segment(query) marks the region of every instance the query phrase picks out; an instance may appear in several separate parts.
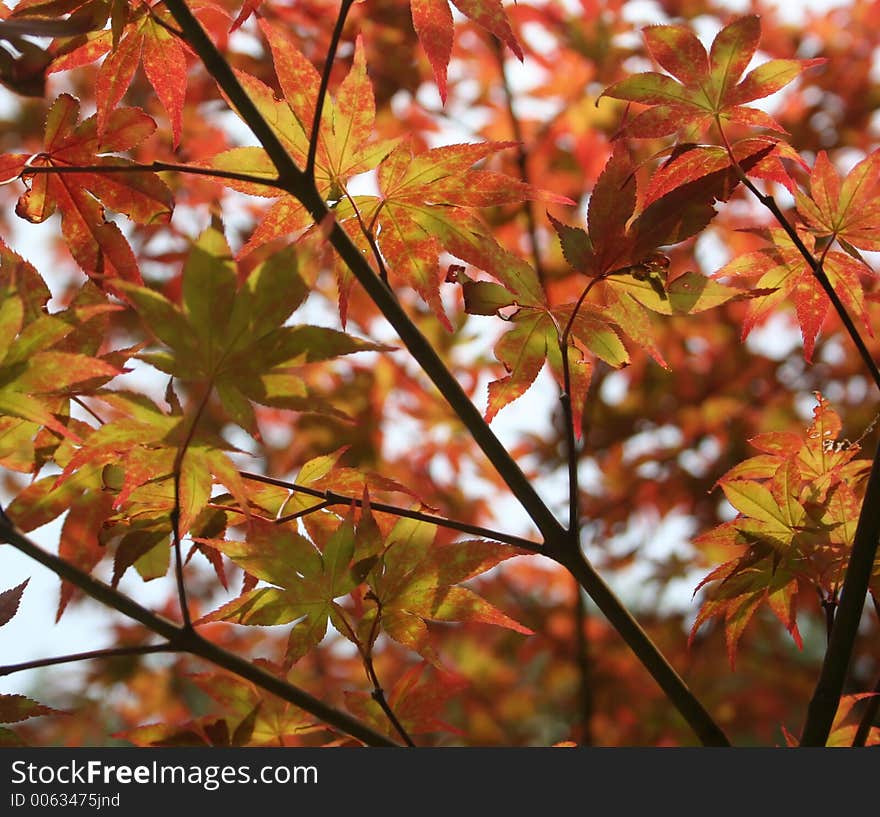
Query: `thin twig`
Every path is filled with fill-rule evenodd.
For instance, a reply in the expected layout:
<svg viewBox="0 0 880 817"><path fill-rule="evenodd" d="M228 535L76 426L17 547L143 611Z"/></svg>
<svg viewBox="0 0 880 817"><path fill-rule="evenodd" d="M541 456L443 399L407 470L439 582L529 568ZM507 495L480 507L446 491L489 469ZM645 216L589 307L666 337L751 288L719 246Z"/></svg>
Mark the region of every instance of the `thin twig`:
<svg viewBox="0 0 880 817"><path fill-rule="evenodd" d="M533 553L543 553L542 545L524 538L500 532L484 527L398 506L377 502L371 499L369 505L371 510L407 518L474 535L523 549ZM308 512L333 505L341 505L361 507L365 504L361 498L347 496L331 491L318 489L277 478L251 472L241 471L240 476L245 479L288 489L296 493L301 493L322 500L321 505L308 509ZM283 518L277 522L288 521Z"/></svg>
<svg viewBox="0 0 880 817"><path fill-rule="evenodd" d="M864 711L860 720L858 728L852 742L852 747L865 747L868 737L880 710L880 677L879 675L873 689L873 694L868 700Z"/></svg>
<svg viewBox="0 0 880 817"><path fill-rule="evenodd" d="M283 189L276 178L262 177L247 173L209 168L191 165L155 161L148 164L131 164L65 165L37 166L27 165L20 176L56 174L70 174L87 173L104 174L154 172L176 172L231 180Z"/></svg>
<svg viewBox="0 0 880 817"><path fill-rule="evenodd" d="M207 405L211 392L211 388L206 388L188 426L186 434L175 455L172 468L173 492L173 505L170 517L172 528L172 535L175 557L175 567L179 601L184 628L188 630L192 626L183 574L183 562L180 531L180 484L184 459L195 434L196 427Z"/></svg>
<svg viewBox="0 0 880 817"><path fill-rule="evenodd" d="M296 512L278 518L274 520L276 524L284 524L334 505L335 503L328 500L325 500L314 505Z"/></svg>
<svg viewBox="0 0 880 817"><path fill-rule="evenodd" d="M35 660L0 667L0 677L23 671L62 664L95 659L99 659L180 651L178 647L170 644L157 644L159 645L134 646L102 649Z"/></svg>
<svg viewBox="0 0 880 817"><path fill-rule="evenodd" d="M359 225L362 233L370 245L372 251L377 265L378 273L380 278L390 290L388 274L386 266L372 230L376 220L376 216L382 205L380 204L370 226L369 227L364 223L361 212L353 198L346 189L345 194L352 208Z"/></svg>
<svg viewBox="0 0 880 817"><path fill-rule="evenodd" d="M338 610L339 614L338 618L348 632L350 638L357 648L361 656L366 675L372 687L371 697L382 709L392 726L407 746L416 747L414 742L396 715L386 698L383 687L375 670L372 658L372 646L375 640L381 615L381 603L377 597L371 596L377 605L377 611L372 623L366 645L362 644L355 631L341 610Z"/></svg>
<svg viewBox="0 0 880 817"><path fill-rule="evenodd" d="M353 4L354 0L342 0L339 13L333 31L321 77L312 125L305 171L308 176L314 179L315 164L324 103L328 92L330 76L341 36L349 10Z"/></svg>
<svg viewBox="0 0 880 817"><path fill-rule="evenodd" d="M78 405L91 416L101 425L105 425L105 421L78 395L71 395L70 397L71 401Z"/></svg>
<svg viewBox="0 0 880 817"><path fill-rule="evenodd" d="M521 124L515 110L515 101L513 91L507 77L505 65L503 45L499 39L492 34L491 40L498 66L513 138L517 144L516 157L521 180L526 184L530 184L530 175L528 169L528 158ZM543 284L545 280L545 275L541 259L537 224L531 200L525 200L522 209L526 217L527 231L531 247L532 263L539 280Z"/></svg>
<svg viewBox="0 0 880 817"><path fill-rule="evenodd" d="M579 707L580 737L579 743L587 746L592 745L592 722L594 705L592 677L592 665L587 627L588 621L586 600L579 584L575 581L575 593L576 661L579 673L578 699Z"/></svg>
<svg viewBox="0 0 880 817"><path fill-rule="evenodd" d="M577 314L591 290L598 282L619 271L614 271L591 279L581 293L570 314L559 340L563 374L563 390L560 398L562 406L565 429L567 452L569 499L569 521L568 528L571 548L578 548L580 539L579 532L579 496L578 451L571 394L572 390L569 351L569 341Z"/></svg>

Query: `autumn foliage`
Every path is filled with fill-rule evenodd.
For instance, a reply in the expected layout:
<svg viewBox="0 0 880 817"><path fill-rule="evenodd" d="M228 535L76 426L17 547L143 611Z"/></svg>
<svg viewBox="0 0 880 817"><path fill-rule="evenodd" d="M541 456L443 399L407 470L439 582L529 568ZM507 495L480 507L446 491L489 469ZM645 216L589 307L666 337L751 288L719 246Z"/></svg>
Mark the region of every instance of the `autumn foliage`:
<svg viewBox="0 0 880 817"><path fill-rule="evenodd" d="M404 0L23 0L0 8L0 65L5 117L0 141L0 458L3 498L0 538L59 576L58 619L77 606L104 606L109 624L90 651L0 666L2 674L81 661L82 683L0 695L0 745L98 744L173 745L863 745L880 743L880 429L878 421L880 194L876 3L863 0L790 19L764 2L737 16L712 2ZM12 620L29 591L28 581L0 583L0 626ZM164 603L139 599L143 583L162 586ZM33 224L51 224L50 245L35 246ZM40 529L53 521L61 534L47 546Z"/></svg>

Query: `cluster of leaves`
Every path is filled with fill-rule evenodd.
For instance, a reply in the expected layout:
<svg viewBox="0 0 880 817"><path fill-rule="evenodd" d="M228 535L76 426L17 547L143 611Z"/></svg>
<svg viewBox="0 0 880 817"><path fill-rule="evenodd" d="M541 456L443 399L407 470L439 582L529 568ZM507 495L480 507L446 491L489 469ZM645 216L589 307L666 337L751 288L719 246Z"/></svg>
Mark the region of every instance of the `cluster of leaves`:
<svg viewBox="0 0 880 817"><path fill-rule="evenodd" d="M731 468L717 483L738 513L736 518L698 537L696 543L715 552L737 546L743 554L713 570L697 588L715 582L694 623L691 638L705 621L723 617L730 661L733 666L738 641L752 614L765 602L801 647L796 615L802 588L815 591L825 607L836 606L854 540L856 522L871 461L857 458L859 445L839 438L842 426L840 418L820 394L813 421L803 438L793 432L767 432L749 440L760 453ZM880 559L869 591L876 597L880 588Z"/></svg>
<svg viewBox="0 0 880 817"><path fill-rule="evenodd" d="M800 80L817 93L835 61L796 55L784 27L763 16L765 60L749 71L763 34L757 14L726 18L706 3L661 3L668 18L713 14L720 28L708 50L684 22L644 28L646 52L662 70L629 75L622 3L582 3L577 14L551 0L503 7L500 0L457 0L458 24L447 0L395 2L193 3L191 24L181 1L25 0L0 10L0 36L18 52L0 60L0 79L18 93L42 96L46 78L64 88L17 144L3 136L0 179L18 217L35 225L59 214L63 306L50 311L50 288L29 262L0 243L0 463L9 471L7 517L24 534L63 516L58 555L85 578L112 561L111 590L133 570L146 582L177 574L170 615L183 611L184 628L249 658L263 639L271 650L252 665L276 679L316 689L380 736L486 742L690 740L662 719L591 710L622 682L642 702L637 664L587 646L610 638L564 585L583 535L595 536L596 564L612 573L646 560L661 590L688 576L695 559L714 565L683 661L699 663L701 624L722 618L731 665L753 615L765 602L802 647L796 614L822 609L830 629L852 551L868 467L856 444L840 442L842 415L821 395L806 437L799 433L798 398L819 390L847 404L847 422L871 435L874 412L859 395L860 361L834 359L844 340L834 314L868 358L878 297L868 253L879 250L880 153L868 143L845 175L832 152L848 142L799 131L808 94L791 93L773 114L752 105ZM213 701L189 709L149 695L109 731L138 745L254 745L346 742L343 734L225 668L197 672L173 661L168 672ZM562 544L529 508L552 565L521 567L543 545L496 530L498 496L558 469L566 476L571 516ZM533 422L512 454L535 469L521 483L485 440L492 433L450 389L455 374L488 422L540 384L544 364L563 397L561 424ZM689 559L648 555L651 536L622 551L615 539L641 517L675 513L700 520ZM740 341L793 305L807 366L750 352ZM440 121L416 101L419 81L429 82L449 112L486 107L488 124L437 146ZM544 67L548 79L520 92L535 101L563 101L549 122L515 105L506 52ZM647 606L650 630L676 651L685 614ZM261 144L243 144L205 115L218 102L229 104ZM791 709L759 714L737 699L723 717L739 732L759 717L791 722ZM0 714L8 723L50 711L22 696L5 695ZM843 698L830 742L853 741L855 695ZM443 393L443 404L396 351L406 345ZM24 584L0 595L0 625L16 611ZM715 235L733 260L706 260L699 239ZM739 515L728 522L708 494L714 482ZM57 618L77 596L77 582L63 581ZM134 690L149 671L135 659L124 681ZM556 44L548 55L525 35L536 27ZM136 378L146 365L164 384L156 394ZM400 453L398 419L418 430ZM200 45L193 26L209 33L219 52ZM148 640L145 626L131 637L133 656ZM119 683L109 665L94 676L100 684ZM389 342L382 317L407 330ZM761 223L749 201L764 205L772 220ZM81 122L79 94L96 112ZM785 209L772 196L780 188L793 202ZM761 453L743 461L745 438ZM278 146L298 173L279 167ZM232 570L240 571L240 589L229 593ZM563 703L538 702L542 687ZM877 599L879 560L868 587ZM242 470L249 454L262 474Z"/></svg>

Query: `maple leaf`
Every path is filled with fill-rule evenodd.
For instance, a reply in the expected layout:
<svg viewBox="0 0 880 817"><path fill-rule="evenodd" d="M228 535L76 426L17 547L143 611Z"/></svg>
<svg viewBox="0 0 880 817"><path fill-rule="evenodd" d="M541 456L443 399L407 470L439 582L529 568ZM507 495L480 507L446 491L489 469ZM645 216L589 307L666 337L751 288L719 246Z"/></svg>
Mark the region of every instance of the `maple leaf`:
<svg viewBox="0 0 880 817"><path fill-rule="evenodd" d="M495 343L494 354L507 370L506 376L488 383L488 402L485 417L489 423L501 409L523 395L533 383L546 361L560 388L565 388L566 378L564 373L565 363L562 356L560 327L567 326L573 308L569 307L541 310L524 307L509 319L514 326ZM573 425L579 436L581 427L580 419L592 371L592 355L618 368L629 363L629 357L613 325L595 309L582 307L572 320L567 359L573 411Z"/></svg>
<svg viewBox="0 0 880 817"><path fill-rule="evenodd" d="M64 418L68 396L76 394L87 394L126 370L119 365L114 354L97 357L84 353L94 351L94 346L89 346L88 333L82 330L88 322L112 307L101 299L91 307L82 308L76 301L69 308L50 315L46 309L49 291L35 282L39 277L33 267L0 242L0 373L0 410L5 415L47 428L63 436L77 437Z"/></svg>
<svg viewBox="0 0 880 817"><path fill-rule="evenodd" d="M148 397L122 391L103 391L97 396L118 415L90 433L70 458L60 476L24 502L20 511L31 524L57 511L61 502L87 488L92 493L81 501L86 530L71 530L70 539L73 551L79 541L88 542L87 530L105 546L111 539L117 539L112 584L116 585L132 564L146 581L167 573L171 530L169 515L174 507L179 507L178 533L184 536L210 500L213 477L239 497L244 496L239 473L224 452L232 446L199 427L189 436L189 419L179 411L166 415ZM174 472L181 445L187 437L191 437L179 466L179 491L174 490ZM107 498L111 502L101 513L93 507L96 502L102 505ZM14 502L9 509L20 513ZM85 552L99 554L94 548ZM93 490L96 479L98 491Z"/></svg>
<svg viewBox="0 0 880 817"><path fill-rule="evenodd" d="M60 711L41 704L23 695L15 694L1 694L0 699L0 723L16 723L34 717L51 714L60 714Z"/></svg>
<svg viewBox="0 0 880 817"><path fill-rule="evenodd" d="M711 145L679 144L674 147L668 160L653 173L644 198L643 207L647 207L679 188L708 177L725 178L728 185L735 186L739 180L734 163L744 173L781 182L794 192L794 182L781 164L781 158L792 159L803 165L803 160L783 143L773 138L761 137L753 137L736 141L729 152L726 148Z"/></svg>
<svg viewBox="0 0 880 817"><path fill-rule="evenodd" d="M250 574L270 585L247 590L241 596L202 618L197 624L213 621L232 621L241 624L267 626L296 622L290 633L285 659L288 666L297 661L324 638L329 621L339 615L334 599L352 592L359 582L352 570L352 561L355 548L354 527L349 519L342 522L321 551L305 537L285 526L253 520L247 541L211 539L205 542L223 553Z"/></svg>
<svg viewBox="0 0 880 817"><path fill-rule="evenodd" d="M860 255L853 248L880 251L880 151L875 151L856 164L842 181L824 150L817 154L810 178L810 196L799 189L796 194L797 209L806 226L816 237L837 240L846 251L861 260Z"/></svg>
<svg viewBox="0 0 880 817"><path fill-rule="evenodd" d="M760 22L757 14L736 18L717 34L708 53L691 29L681 25L654 25L642 30L648 51L658 64L673 76L650 71L636 74L612 85L600 95L647 105L648 109L639 113L623 127L628 135L643 138L664 136L687 126L699 126L727 121L781 131L781 127L772 117L760 110L743 104L771 95L787 85L806 69L824 63L825 59L773 59L755 68L739 81L757 49L760 39Z"/></svg>
<svg viewBox="0 0 880 817"><path fill-rule="evenodd" d="M0 626L4 625L12 619L18 610L22 595L30 579L28 579L13 588L0 592Z"/></svg>
<svg viewBox="0 0 880 817"><path fill-rule="evenodd" d="M649 198L638 207L635 169L625 148L618 142L591 194L588 210L587 230L564 224L550 216L566 259L572 268L588 277L586 293L595 290L604 301L603 307L593 312L593 320L621 330L665 368L666 364L654 341L645 308L663 315L691 314L715 307L729 300L754 296L747 291L726 286L693 272L687 272L667 281L669 259L657 250L664 245L678 243L702 229L715 216L714 201L728 199L739 178L729 162L676 176L674 183L659 182ZM624 365L629 359L617 352L601 357L614 365ZM760 155L773 147L764 145L748 155Z"/></svg>
<svg viewBox="0 0 880 817"><path fill-rule="evenodd" d="M410 0L413 25L420 42L432 66L441 101L445 104L447 97L447 69L452 53L454 28L453 17L448 0ZM465 16L475 22L507 45L520 61L525 57L509 22L500 0L452 0L453 5Z"/></svg>
<svg viewBox="0 0 880 817"><path fill-rule="evenodd" d="M859 723L851 723L854 707L860 702L879 694L875 692L855 693L841 696L838 705L825 746L830 747L852 747L854 739L859 728ZM873 746L880 745L880 728L871 726L864 744L866 746ZM782 730L787 746L797 748L800 744L800 740L783 725Z"/></svg>
<svg viewBox="0 0 880 817"><path fill-rule="evenodd" d="M712 275L716 279L728 277L736 281L750 282L756 289L744 320L742 337L746 338L753 328L773 312L787 298L793 301L804 344L804 359L811 361L817 337L831 306L831 302L800 250L782 228L771 228L764 233L773 246L738 256ZM851 313L861 318L869 334L874 335L867 310L861 278L869 270L863 263L842 252L831 250L824 253L822 268L843 303ZM814 235L801 232L799 236L809 252L814 251Z"/></svg>
<svg viewBox="0 0 880 817"><path fill-rule="evenodd" d="M372 86L368 76L362 39L357 39L352 67L334 94L325 96L315 158L315 179L319 191L327 200L336 201L342 197L351 178L373 169L392 149L396 141L374 139L375 105ZM260 26L267 38L284 100L277 100L269 87L250 75L239 73L239 77L250 96L297 162L306 164L321 76L310 61L299 51L288 33L264 20L260 20ZM265 243L279 237L297 234L313 223L311 215L293 195L283 195L271 206L238 254L243 257ZM256 147L239 147L224 152L200 164L216 169L243 172L273 180L278 174L263 148ZM256 184L226 181L230 187L250 195L277 197L277 191Z"/></svg>
<svg viewBox="0 0 880 817"><path fill-rule="evenodd" d="M427 625L428 621L467 621L489 623L529 635L531 631L494 607L461 583L486 571L508 558L520 554L514 549L482 540L473 540L444 545L435 545L436 527L424 522L404 518L399 520L386 538L384 550L379 561L366 579L378 604L373 614L379 616L383 631L395 640L415 651L432 664L439 665L439 658L432 643Z"/></svg>
<svg viewBox="0 0 880 817"><path fill-rule="evenodd" d="M233 256L221 232L208 228L195 243L183 270L182 306L176 305L155 290L130 284L121 287L127 299L134 304L149 331L171 350L140 353L140 357L162 371L184 380L213 386L231 418L254 435L259 433L251 401L265 405L298 410L338 412L310 391L296 372L302 365L360 351L389 351L391 347L365 341L329 328L285 323L309 293L296 271L296 256L291 248L276 254L252 269L240 287Z"/></svg>
<svg viewBox="0 0 880 817"><path fill-rule="evenodd" d="M690 641L705 621L723 616L730 663L734 666L737 643L752 614L766 602L800 646L801 641L796 622L797 594L801 583L808 582L821 591L822 597L833 597L842 579L856 532L853 520L858 518L860 503L853 487L864 478L869 462L854 459L858 447L835 444L840 430L840 418L819 393L814 418L804 437L784 432L768 432L750 440L762 453L730 469L717 483L739 516L694 539L696 545L745 548L741 556L719 566L702 580L696 590L713 583L693 625Z"/></svg>
<svg viewBox="0 0 880 817"><path fill-rule="evenodd" d="M143 171L120 174L93 172L28 174L27 167L58 168L77 166L122 167L133 165L129 160L109 155L138 145L155 130L155 122L142 111L132 108L117 108L110 114L104 134L98 135L96 117L92 116L78 124L79 102L69 94L62 94L54 102L47 117L43 150L29 159L20 173L28 189L19 199L16 209L17 215L34 223L42 223L57 210L60 214L62 232L76 262L97 283L112 290L118 278L138 282L141 278L133 252L118 226L105 218L104 206L124 214L134 221L146 224L169 219L172 207L171 193L155 173Z"/></svg>
<svg viewBox="0 0 880 817"><path fill-rule="evenodd" d="M144 72L166 112L171 125L173 147L179 146L182 130L182 115L187 83L186 51L180 38L173 34L174 19L161 1L151 5L144 3L135 5L115 3L111 29L94 31L62 48L49 67L50 74L90 64L106 54L98 70L95 85L95 97L97 109L97 131L102 138L110 123L111 115L121 101L132 81L139 64L143 65Z"/></svg>
<svg viewBox="0 0 880 817"><path fill-rule="evenodd" d="M305 711L272 695L267 695L242 679L223 673L204 673L187 676L189 680L220 707L221 714L207 714L183 723L153 723L115 734L114 737L126 739L138 746L285 746L285 740L325 729L324 725L314 722Z"/></svg>
<svg viewBox="0 0 880 817"><path fill-rule="evenodd" d="M539 283L527 264L501 248L470 209L535 199L572 204L570 199L541 190L500 173L472 168L475 163L515 143L490 142L446 146L416 154L407 142L374 139L375 104L362 44L358 39L352 68L335 93L325 99L315 158L315 176L320 195L333 203L333 217L369 252L368 235L382 251L390 282L412 286L449 330L451 326L440 301L439 288L444 276L438 260L443 249L489 272L504 284L513 280L520 291L524 277L531 276L531 297L541 297ZM282 30L261 19L260 25L268 40L284 100L278 101L270 88L248 74L238 73L240 81L295 160L303 165L307 158L320 80L318 72ZM293 195L282 195L269 209L238 255L242 257L268 241L301 233L314 224L311 215ZM263 148L242 147L227 151L202 164L218 169L243 171L270 180L277 175ZM351 196L345 191L351 178L378 167L379 196ZM274 192L256 184L228 181L227 185L247 194L274 197ZM344 321L350 275L343 272L340 282L340 313Z"/></svg>
<svg viewBox="0 0 880 817"><path fill-rule="evenodd" d="M448 700L461 692L469 684L465 678L452 672L440 670L425 661L411 667L395 683L387 696L388 705L407 734L412 735L442 731L456 733L461 732L440 718L442 710ZM400 737L373 696L366 692L354 691L345 694L347 708L358 717L391 737Z"/></svg>
<svg viewBox="0 0 880 817"><path fill-rule="evenodd" d="M438 259L442 250L488 273L516 295L519 305L538 305L544 302L543 292L536 274L529 264L500 246L472 209L534 199L571 204L569 199L536 188L506 175L472 167L477 162L514 144L507 142L488 142L449 145L414 154L411 143L402 142L379 164L377 178L380 197L358 196L339 205L336 212L338 220L357 216L359 223L368 223L385 260L389 281L394 285L411 285L447 328L452 329L440 298L440 285L446 277Z"/></svg>

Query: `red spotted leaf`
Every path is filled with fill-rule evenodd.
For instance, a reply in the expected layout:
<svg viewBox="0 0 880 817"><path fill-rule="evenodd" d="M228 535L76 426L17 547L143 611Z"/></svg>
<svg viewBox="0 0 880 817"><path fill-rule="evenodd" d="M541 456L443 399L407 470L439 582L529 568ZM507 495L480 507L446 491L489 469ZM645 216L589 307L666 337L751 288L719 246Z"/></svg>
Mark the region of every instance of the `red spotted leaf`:
<svg viewBox="0 0 880 817"><path fill-rule="evenodd" d="M818 237L838 239L844 248L852 247L872 251L880 251L880 151L875 151L855 165L842 181L825 151L819 151L810 178L810 195L798 190L797 197L797 206L799 214L810 231Z"/></svg>
<svg viewBox="0 0 880 817"><path fill-rule="evenodd" d="M781 131L781 127L768 114L744 104L771 95L787 85L806 69L824 63L822 59L773 59L759 66L741 78L757 49L760 38L760 23L757 14L736 18L718 33L708 53L690 29L680 25L660 25L647 27L643 32L647 48L659 65L670 73L645 72L630 76L608 87L601 95L649 106L626 123L625 132L630 136L648 138L670 134L690 125L708 126L718 122L729 121Z"/></svg>
<svg viewBox="0 0 880 817"><path fill-rule="evenodd" d="M141 277L133 252L118 226L106 218L105 207L124 214L136 222L145 223L168 219L172 206L170 191L156 174L148 172L108 173L85 171L81 173L55 173L23 174L28 190L20 197L16 210L19 216L35 223L43 222L57 210L61 216L62 231L73 256L82 269L98 284L113 289L117 279L139 282ZM125 166L131 164L127 159L108 155L137 146L156 129L153 120L139 109L117 108L110 113L104 133L99 135L95 115L78 124L79 102L68 94L61 94L52 106L47 119L43 150L30 160L29 167L46 169L82 166Z"/></svg>
<svg viewBox="0 0 880 817"><path fill-rule="evenodd" d="M806 261L787 233L780 229L772 229L768 233L772 246L738 256L714 274L715 278L728 278L751 284L755 289L754 297L749 305L743 327L743 338L787 300L793 303L803 339L805 360L811 360L816 339L830 310L831 301L814 274L813 268ZM871 322L866 309L866 302L862 279L869 271L863 263L842 252L831 250L824 254L823 269L842 302L852 314L861 318L868 332L872 334ZM801 237L808 250L812 251L814 242L811 235L804 233Z"/></svg>
<svg viewBox="0 0 880 817"><path fill-rule="evenodd" d="M413 25L420 42L431 64L442 102L445 104L447 96L447 69L452 53L454 26L449 0L410 0ZM519 59L523 60L523 53L500 0L452 0L453 5L466 17L475 22L507 45Z"/></svg>

